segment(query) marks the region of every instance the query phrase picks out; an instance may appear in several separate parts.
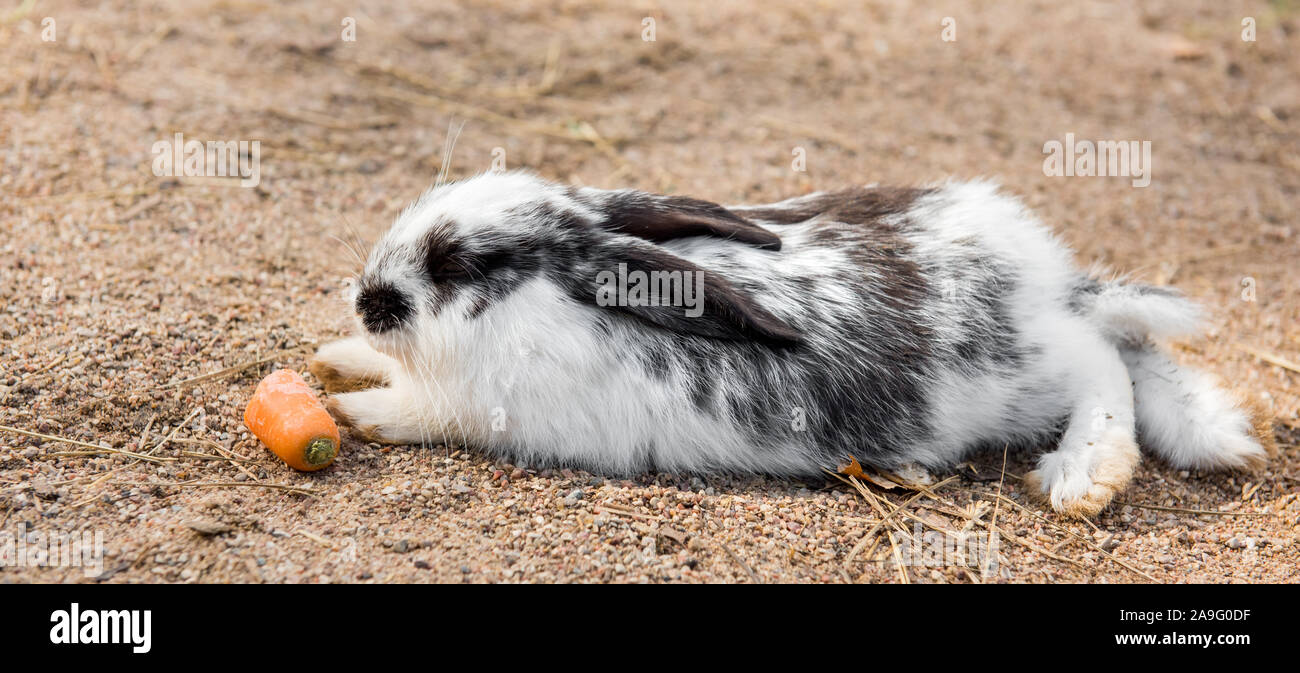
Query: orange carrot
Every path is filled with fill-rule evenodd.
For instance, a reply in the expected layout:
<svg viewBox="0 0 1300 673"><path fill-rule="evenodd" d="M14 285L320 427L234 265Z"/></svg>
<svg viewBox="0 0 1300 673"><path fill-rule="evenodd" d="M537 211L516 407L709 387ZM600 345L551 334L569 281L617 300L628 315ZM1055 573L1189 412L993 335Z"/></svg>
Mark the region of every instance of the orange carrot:
<svg viewBox="0 0 1300 673"><path fill-rule="evenodd" d="M272 373L259 383L246 409L244 416L245 425L274 453L290 466L301 471L315 471L328 466L336 457L340 441L339 429L304 379L293 370L283 369Z"/></svg>

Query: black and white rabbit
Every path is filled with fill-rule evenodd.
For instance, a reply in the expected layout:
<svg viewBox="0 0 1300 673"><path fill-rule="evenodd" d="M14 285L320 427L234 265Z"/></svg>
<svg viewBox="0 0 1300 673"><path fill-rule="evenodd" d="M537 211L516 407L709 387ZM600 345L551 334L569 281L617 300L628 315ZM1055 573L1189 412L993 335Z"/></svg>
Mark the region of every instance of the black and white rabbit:
<svg viewBox="0 0 1300 673"><path fill-rule="evenodd" d="M1058 439L1058 449L1041 457L1029 482L1058 512L1093 516L1127 485L1140 456L1135 438L1179 468L1237 468L1261 465L1272 445L1268 424L1207 377L1174 364L1151 340L1194 331L1197 308L1169 289L1092 279L1075 268L1070 251L1016 202L982 181L913 189L864 187L804 196L768 205L726 207L690 198L562 186L522 172L483 175L431 190L408 207L374 248L356 285L355 307L365 334L322 346L311 368L330 391L364 389L331 396L334 416L365 438L392 444L460 442L531 464L569 465L618 475L647 470L809 475L852 458L881 469L948 468L977 447L1032 446ZM697 286L656 303L613 286L651 278Z"/></svg>

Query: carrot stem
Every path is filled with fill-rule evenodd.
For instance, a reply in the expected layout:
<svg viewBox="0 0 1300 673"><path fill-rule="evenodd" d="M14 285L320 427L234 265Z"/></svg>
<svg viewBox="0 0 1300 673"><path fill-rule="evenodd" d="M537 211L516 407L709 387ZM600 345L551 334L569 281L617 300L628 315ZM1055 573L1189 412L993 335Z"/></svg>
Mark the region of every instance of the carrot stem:
<svg viewBox="0 0 1300 673"><path fill-rule="evenodd" d="M337 451L337 446L331 438L321 437L312 440L307 446L304 457L307 463L313 466L325 464L331 461L335 458Z"/></svg>

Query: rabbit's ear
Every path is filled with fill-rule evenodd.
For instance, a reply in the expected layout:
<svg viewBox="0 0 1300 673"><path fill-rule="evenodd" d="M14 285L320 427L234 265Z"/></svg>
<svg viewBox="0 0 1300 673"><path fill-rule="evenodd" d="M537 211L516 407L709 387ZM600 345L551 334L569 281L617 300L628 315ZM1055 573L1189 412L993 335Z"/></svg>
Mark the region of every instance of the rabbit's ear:
<svg viewBox="0 0 1300 673"><path fill-rule="evenodd" d="M658 326L678 333L723 339L752 340L776 347L796 346L801 337L797 330L759 305L754 299L715 272L707 270L651 244L632 241L617 242L609 241L595 251L595 272L571 287L575 297L589 304L627 313Z"/></svg>
<svg viewBox="0 0 1300 673"><path fill-rule="evenodd" d="M589 194L603 216L599 226L605 229L655 242L693 236L708 236L737 241L770 250L781 250L781 240L777 235L741 217L717 204L687 197L658 195L632 190L605 191L592 189L583 191Z"/></svg>

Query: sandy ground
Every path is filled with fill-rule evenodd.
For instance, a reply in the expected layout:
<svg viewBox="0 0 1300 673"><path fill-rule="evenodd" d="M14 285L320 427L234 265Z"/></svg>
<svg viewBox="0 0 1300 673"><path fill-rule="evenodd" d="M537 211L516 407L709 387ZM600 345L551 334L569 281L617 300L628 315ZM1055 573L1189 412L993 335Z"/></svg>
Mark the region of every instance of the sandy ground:
<svg viewBox="0 0 1300 673"><path fill-rule="evenodd" d="M755 10L752 3L447 2L421 9L339 3L226 2L40 2L0 16L0 424L85 445L0 431L0 546L23 530L32 545L87 532L103 534L103 569L92 578L80 567L0 567L0 581L210 582L573 581L726 582L1292 582L1300 578L1297 429L1300 425L1300 236L1294 214L1300 177L1300 19L1290 3L1195 1L1001 4L799 3ZM373 238L439 172L448 125L466 121L450 171L452 178L489 169L495 156L555 179L604 187L631 186L728 202L765 200L858 182L912 183L990 175L1019 195L1079 250L1079 257L1179 287L1205 304L1214 318L1208 337L1178 346L1179 358L1217 374L1275 411L1282 452L1262 475L1198 474L1146 459L1132 488L1094 523L1062 520L1026 498L1017 480L1032 458L1012 455L1000 488L1001 455L980 456L931 496L875 489L867 497L838 482L647 475L626 481L498 464L467 447L380 447L347 440L338 464L320 474L296 474L268 454L242 427L241 412L256 380L276 366L303 369L311 347L351 330L343 292L354 265L337 238ZM1138 139L1152 142L1152 184L1135 189L1126 178L1044 176L1042 147L1069 134L1088 139ZM190 140L260 140L260 185L241 189L234 179L155 176L151 147L177 133ZM1000 531L996 568L889 563L918 531L984 531ZM1255 19L1256 41L1242 40L1242 17ZM655 41L643 41L644 17L654 17ZM956 41L942 40L945 16L953 19ZM347 16L354 19L356 41L342 40ZM807 171L791 170L800 151Z"/></svg>

